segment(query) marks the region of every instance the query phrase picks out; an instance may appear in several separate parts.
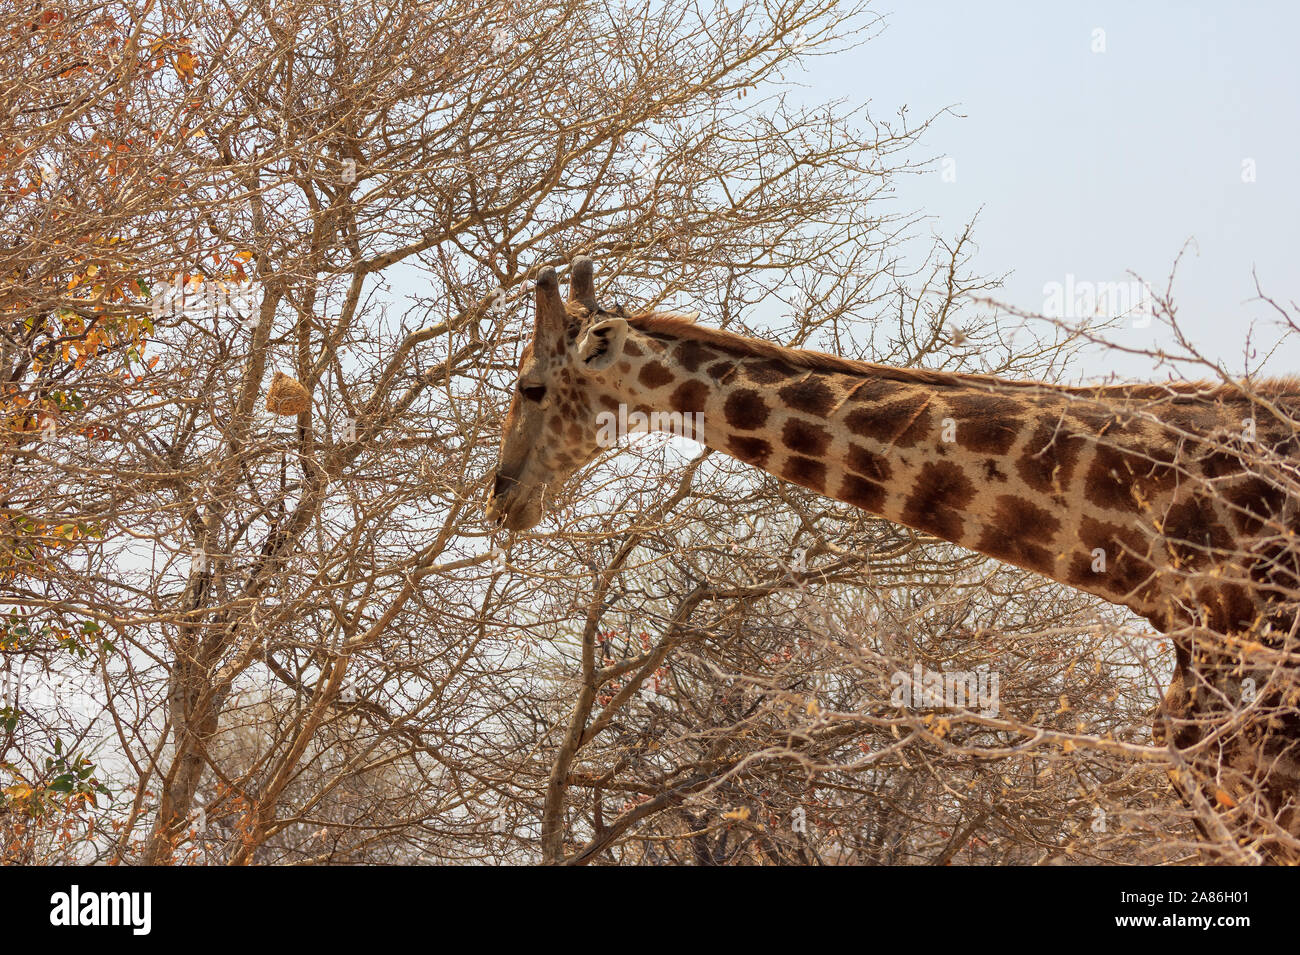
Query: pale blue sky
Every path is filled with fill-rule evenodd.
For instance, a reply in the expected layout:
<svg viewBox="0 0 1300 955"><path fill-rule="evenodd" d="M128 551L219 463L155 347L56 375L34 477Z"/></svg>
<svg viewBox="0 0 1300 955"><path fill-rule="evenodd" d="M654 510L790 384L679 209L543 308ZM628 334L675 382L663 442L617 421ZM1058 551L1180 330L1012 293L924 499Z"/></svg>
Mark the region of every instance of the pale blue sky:
<svg viewBox="0 0 1300 955"><path fill-rule="evenodd" d="M1022 308L1042 310L1045 282L1121 280L1130 269L1162 288L1175 257L1188 238L1196 242L1182 263L1175 289L1184 328L1206 351L1239 371L1247 326L1270 312L1253 298L1252 266L1266 291L1284 303L1300 302L1296 233L1300 210L1300 62L1300 5L1278 2L1136 2L1036 3L1003 0L895 0L873 6L888 17L883 35L849 54L815 61L806 75L808 100L870 100L873 113L884 118L905 103L918 118L951 105L966 118L943 116L925 137L922 155L953 157L957 181L945 182L940 170L900 181L898 202L934 214L937 230L949 235L980 208L975 266L988 275L1011 272L1002 299ZM1086 373L1145 377L1155 374L1150 361L1111 354L1088 359ZM1293 341L1266 366L1274 375L1300 371L1300 342ZM1124 329L1114 340L1136 347L1161 332ZM1255 161L1256 182L1243 182L1243 159ZM1091 52L1097 28L1105 30L1105 53Z"/></svg>

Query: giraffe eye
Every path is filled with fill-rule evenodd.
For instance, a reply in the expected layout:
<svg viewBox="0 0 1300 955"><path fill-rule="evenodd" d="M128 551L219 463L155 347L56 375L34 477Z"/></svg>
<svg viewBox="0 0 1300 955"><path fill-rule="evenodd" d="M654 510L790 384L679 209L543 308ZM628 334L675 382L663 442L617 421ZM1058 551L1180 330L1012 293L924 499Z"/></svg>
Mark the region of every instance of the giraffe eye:
<svg viewBox="0 0 1300 955"><path fill-rule="evenodd" d="M546 387L541 385L523 386L521 385L519 390L527 400L534 402L540 402L544 397L546 393Z"/></svg>

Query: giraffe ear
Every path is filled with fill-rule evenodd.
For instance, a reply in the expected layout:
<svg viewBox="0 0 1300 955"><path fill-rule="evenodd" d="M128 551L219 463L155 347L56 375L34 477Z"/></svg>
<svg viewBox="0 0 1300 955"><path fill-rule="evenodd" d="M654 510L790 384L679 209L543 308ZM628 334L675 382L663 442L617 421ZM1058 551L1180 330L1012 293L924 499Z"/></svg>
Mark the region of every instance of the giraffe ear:
<svg viewBox="0 0 1300 955"><path fill-rule="evenodd" d="M624 342L628 333L628 325L625 319L615 317L602 320L589 326L579 339L577 346L579 360L587 371L598 372L606 370L622 353Z"/></svg>

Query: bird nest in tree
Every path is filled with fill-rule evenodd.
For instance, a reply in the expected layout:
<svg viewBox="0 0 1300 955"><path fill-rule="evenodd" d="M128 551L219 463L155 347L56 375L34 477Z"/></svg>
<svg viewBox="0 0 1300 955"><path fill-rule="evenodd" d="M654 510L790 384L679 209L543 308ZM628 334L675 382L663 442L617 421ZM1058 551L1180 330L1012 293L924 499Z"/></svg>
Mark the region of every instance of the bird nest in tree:
<svg viewBox="0 0 1300 955"><path fill-rule="evenodd" d="M310 396L306 388L298 381L282 372L276 372L268 392L266 403L267 410L279 415L290 416L297 415L307 410L310 404Z"/></svg>

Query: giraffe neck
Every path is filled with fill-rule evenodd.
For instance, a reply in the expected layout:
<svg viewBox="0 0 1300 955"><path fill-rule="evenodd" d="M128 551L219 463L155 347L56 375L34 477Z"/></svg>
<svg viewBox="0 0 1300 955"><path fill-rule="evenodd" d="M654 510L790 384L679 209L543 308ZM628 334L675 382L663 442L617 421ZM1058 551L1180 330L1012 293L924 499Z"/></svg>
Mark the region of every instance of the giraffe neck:
<svg viewBox="0 0 1300 955"><path fill-rule="evenodd" d="M636 330L600 401L644 412L681 412L702 415L700 441L776 476L877 515L1129 607L1163 629L1170 620L1170 598L1157 572L1180 560L1176 550L1154 545L1143 525L1187 533L1183 556L1191 564L1218 546L1230 547L1225 516L1197 498L1176 503L1180 469L1173 441L1157 423L1127 412L1119 403L1048 385L1030 387L978 376L875 376L865 370L809 365L806 354L767 346L750 355L714 332L703 339L662 331ZM1246 597L1225 596L1224 616L1252 618L1255 614Z"/></svg>

